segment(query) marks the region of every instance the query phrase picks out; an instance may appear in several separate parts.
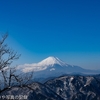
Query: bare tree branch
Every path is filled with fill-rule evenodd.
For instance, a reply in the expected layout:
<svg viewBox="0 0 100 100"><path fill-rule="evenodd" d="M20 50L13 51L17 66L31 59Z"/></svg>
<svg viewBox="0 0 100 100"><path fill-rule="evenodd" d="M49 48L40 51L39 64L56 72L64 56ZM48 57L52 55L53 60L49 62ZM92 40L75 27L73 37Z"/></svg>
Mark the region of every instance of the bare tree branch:
<svg viewBox="0 0 100 100"><path fill-rule="evenodd" d="M3 35L1 40L0 41L0 47L2 45L8 36L8 33L4 34L6 35Z"/></svg>
<svg viewBox="0 0 100 100"><path fill-rule="evenodd" d="M0 91L1 93L1 90L5 90L5 88L9 87L10 87L11 83L11 79L13 75L14 76L14 74L12 74L11 69L10 68L6 70L5 68L9 67L13 61L14 60L19 59L20 55L17 54L17 52L15 52L9 48L8 49L8 45L3 43L5 42L5 41L8 36L8 34L4 34L6 35L3 35L0 41L0 79L1 77L4 84L3 86L4 88L0 89ZM8 74L9 72L9 76Z"/></svg>
<svg viewBox="0 0 100 100"><path fill-rule="evenodd" d="M9 48L7 44L4 43L8 36L8 34L4 34L6 35L3 35L0 41L0 93L12 87L17 84L17 85L21 86L19 87L25 86L29 83L33 76L33 73L29 74L30 75L26 74L21 75L23 74L16 75L15 73L16 71L16 68L13 67L13 68L10 67L13 61L17 59L20 59L18 58L22 55L18 54L16 53L18 52L15 52L11 49Z"/></svg>

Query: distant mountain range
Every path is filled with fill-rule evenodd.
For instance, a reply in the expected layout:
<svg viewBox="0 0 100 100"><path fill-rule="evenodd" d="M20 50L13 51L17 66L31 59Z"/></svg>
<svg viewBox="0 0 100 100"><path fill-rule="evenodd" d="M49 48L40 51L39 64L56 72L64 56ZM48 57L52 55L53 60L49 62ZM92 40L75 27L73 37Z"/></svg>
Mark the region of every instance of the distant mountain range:
<svg viewBox="0 0 100 100"><path fill-rule="evenodd" d="M49 57L45 59L38 63L29 64L19 65L17 68L18 72L27 73L34 72L34 78L46 78L53 77L57 77L61 75L68 74L99 74L100 72L100 70L91 70L82 68L78 66L70 65L64 62L58 58L56 57L51 57L53 56Z"/></svg>

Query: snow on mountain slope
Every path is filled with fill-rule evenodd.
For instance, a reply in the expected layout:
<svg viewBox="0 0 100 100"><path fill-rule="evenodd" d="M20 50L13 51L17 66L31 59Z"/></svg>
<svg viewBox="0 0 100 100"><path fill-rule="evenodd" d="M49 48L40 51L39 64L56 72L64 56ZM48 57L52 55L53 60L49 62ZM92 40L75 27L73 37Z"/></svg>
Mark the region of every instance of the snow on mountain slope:
<svg viewBox="0 0 100 100"><path fill-rule="evenodd" d="M92 76L88 75L90 76L73 75L65 75L51 80L48 80L46 83L45 81L45 85L51 89L53 91L59 95L65 100L100 100L100 79L95 77L96 76Z"/></svg>
<svg viewBox="0 0 100 100"><path fill-rule="evenodd" d="M65 63L58 58L56 57L51 57L53 56L49 57L45 59L38 63L40 66L51 65L58 64L62 66L67 64L65 64Z"/></svg>
<svg viewBox="0 0 100 100"><path fill-rule="evenodd" d="M59 59L60 58L50 56L50 57L47 58L38 63L28 64L20 65L16 68L19 70L21 70L21 71L26 73L32 71L41 71L47 69L49 67L51 67L55 65L66 66L68 66L68 64L67 64Z"/></svg>

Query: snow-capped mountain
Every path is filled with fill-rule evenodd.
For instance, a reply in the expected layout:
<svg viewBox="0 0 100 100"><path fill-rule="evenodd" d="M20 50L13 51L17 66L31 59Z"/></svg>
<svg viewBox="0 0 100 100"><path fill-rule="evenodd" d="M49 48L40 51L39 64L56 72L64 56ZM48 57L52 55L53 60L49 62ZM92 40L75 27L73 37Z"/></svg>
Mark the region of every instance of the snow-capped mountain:
<svg viewBox="0 0 100 100"><path fill-rule="evenodd" d="M16 68L19 69L23 72L28 73L26 72L30 72L34 70L35 72L45 70L50 67L54 67L52 66L57 65L64 67L62 66L68 66L68 64L67 64L59 59L60 58L50 56L50 57L47 58L43 60L38 63L28 64L20 65Z"/></svg>
<svg viewBox="0 0 100 100"><path fill-rule="evenodd" d="M43 78L53 77L58 76L65 74L76 73L78 74L79 73L89 74L92 73L90 74L97 73L97 71L95 71L84 69L78 66L70 65L64 62L58 58L56 57L51 57L53 56L49 57L45 59L38 63L28 64L20 65L17 67L17 71L18 70L24 73L28 73L34 71L34 77L38 78L42 77Z"/></svg>
<svg viewBox="0 0 100 100"><path fill-rule="evenodd" d="M58 58L56 57L51 57L53 56L49 57L45 59L38 63L40 66L44 66L48 65L46 66L52 65L52 67L55 63L56 64L63 66L66 66L67 64L62 61Z"/></svg>

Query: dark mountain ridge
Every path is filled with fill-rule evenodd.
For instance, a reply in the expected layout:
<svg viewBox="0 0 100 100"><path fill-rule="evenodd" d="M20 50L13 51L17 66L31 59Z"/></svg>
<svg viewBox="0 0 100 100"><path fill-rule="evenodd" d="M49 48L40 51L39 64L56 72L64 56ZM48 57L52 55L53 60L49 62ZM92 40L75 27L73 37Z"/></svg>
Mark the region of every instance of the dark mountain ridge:
<svg viewBox="0 0 100 100"><path fill-rule="evenodd" d="M95 75L91 76L87 75L88 76L78 75L65 75L52 79L49 80L44 83L35 82L31 84L30 84L26 87L21 87L15 86L17 87L12 87L12 88L5 91L1 94L0 95L0 96L5 95L27 95L27 99L25 100L100 100L100 75ZM8 100L6 98L2 100ZM1 100L3 99L0 99Z"/></svg>

